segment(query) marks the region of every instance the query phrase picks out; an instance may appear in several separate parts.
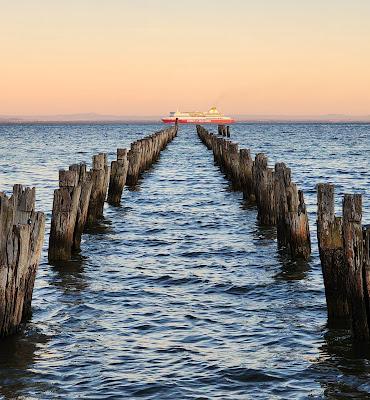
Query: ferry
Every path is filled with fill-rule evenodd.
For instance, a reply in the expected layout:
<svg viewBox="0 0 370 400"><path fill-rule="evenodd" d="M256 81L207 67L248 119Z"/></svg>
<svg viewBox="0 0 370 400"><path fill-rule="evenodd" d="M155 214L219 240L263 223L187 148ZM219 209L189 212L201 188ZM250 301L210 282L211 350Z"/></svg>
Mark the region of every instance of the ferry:
<svg viewBox="0 0 370 400"><path fill-rule="evenodd" d="M235 122L235 120L229 117L225 116L218 111L216 107L212 107L208 112L196 112L198 111L190 112L180 112L182 111L171 112L169 116L162 118L162 122L169 124L172 124L177 122L183 124L216 124L220 125L225 124L231 124Z"/></svg>

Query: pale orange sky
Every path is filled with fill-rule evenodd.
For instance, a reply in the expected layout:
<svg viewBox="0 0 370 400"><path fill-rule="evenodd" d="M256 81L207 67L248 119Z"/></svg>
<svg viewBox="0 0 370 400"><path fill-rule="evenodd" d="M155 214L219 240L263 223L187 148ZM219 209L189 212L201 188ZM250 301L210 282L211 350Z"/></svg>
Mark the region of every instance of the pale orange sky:
<svg viewBox="0 0 370 400"><path fill-rule="evenodd" d="M215 104L225 113L240 114L313 115L340 113L351 115L370 115L370 0L317 0L303 1L293 0L233 0L226 1L192 0L183 1L165 0L58 0L0 0L0 115L63 114L93 112L104 114L135 115L161 115L177 108L204 110Z"/></svg>

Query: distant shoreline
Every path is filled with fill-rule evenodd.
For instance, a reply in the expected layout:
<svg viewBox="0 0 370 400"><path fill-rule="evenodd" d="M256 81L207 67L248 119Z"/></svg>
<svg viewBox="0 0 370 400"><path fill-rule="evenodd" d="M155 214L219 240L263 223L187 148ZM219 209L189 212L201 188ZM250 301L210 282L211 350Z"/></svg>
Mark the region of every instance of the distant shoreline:
<svg viewBox="0 0 370 400"><path fill-rule="evenodd" d="M163 124L162 120L163 116L157 115L149 115L145 116L139 115L120 115L92 113L78 113L74 114L41 114L37 115L17 114L0 114L0 125L9 124L159 124ZM265 123L268 124L285 124L289 123L298 124L318 124L322 123L329 124L341 123L352 124L370 124L370 115L362 114L364 115L337 114L306 115L260 114L231 114L230 117L234 119L236 124L257 124Z"/></svg>
<svg viewBox="0 0 370 400"><path fill-rule="evenodd" d="M152 124L165 125L160 119L146 120L0 120L0 125L119 125L123 124L152 125ZM319 120L309 119L305 120L299 119L296 120L292 119L283 120L279 119L254 119L252 120L237 120L234 124L370 124L370 120L345 120L317 119Z"/></svg>

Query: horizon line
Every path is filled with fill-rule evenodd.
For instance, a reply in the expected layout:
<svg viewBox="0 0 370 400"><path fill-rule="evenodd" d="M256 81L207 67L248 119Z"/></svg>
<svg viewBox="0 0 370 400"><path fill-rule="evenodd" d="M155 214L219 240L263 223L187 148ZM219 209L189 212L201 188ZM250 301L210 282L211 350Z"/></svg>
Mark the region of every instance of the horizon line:
<svg viewBox="0 0 370 400"><path fill-rule="evenodd" d="M125 115L103 114L91 112L87 113L51 114L38 114L30 115L24 114L18 115L12 114L0 115L0 124L9 123L101 123L154 122L162 123L161 119L164 116L154 115ZM370 115L358 115L329 113L327 114L312 115L266 114L234 114L230 116L234 118L236 123L249 122L334 122L348 122L353 123L358 122L362 123L370 122Z"/></svg>

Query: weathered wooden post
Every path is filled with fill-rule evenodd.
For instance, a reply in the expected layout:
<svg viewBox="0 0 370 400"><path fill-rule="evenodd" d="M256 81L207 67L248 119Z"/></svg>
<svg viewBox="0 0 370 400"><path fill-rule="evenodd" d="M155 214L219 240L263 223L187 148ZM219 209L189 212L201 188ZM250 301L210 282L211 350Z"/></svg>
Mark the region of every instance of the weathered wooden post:
<svg viewBox="0 0 370 400"><path fill-rule="evenodd" d="M365 290L366 286L363 280L364 276L363 266L364 268L363 235L361 222L362 220L362 196L359 194L350 195L345 193L343 201L343 230L344 258L346 269L348 273L348 290L352 321L352 327L354 339L361 341L369 341L369 311L367 310L369 298L369 293Z"/></svg>
<svg viewBox="0 0 370 400"><path fill-rule="evenodd" d="M226 136L229 137L230 137L230 126L226 126Z"/></svg>
<svg viewBox="0 0 370 400"><path fill-rule="evenodd" d="M76 222L73 236L73 240L72 251L79 251L80 249L81 239L83 231L87 222L88 212L89 205L92 187L91 173L87 171L85 162L80 164L74 164L69 167L69 171L76 171L78 178L78 183L81 187L80 199L79 200L76 218Z"/></svg>
<svg viewBox="0 0 370 400"><path fill-rule="evenodd" d="M233 186L235 190L242 190L242 182L241 184L242 178L241 173L240 158L240 154L238 144L234 144L236 145L232 148L233 150L231 154L231 170Z"/></svg>
<svg viewBox="0 0 370 400"><path fill-rule="evenodd" d="M303 194L291 180L291 170L283 163L278 163L275 165L274 182L274 193L276 209L277 238L279 247L284 248L289 251L293 258L297 258L308 259L311 253L311 245L308 218L306 207Z"/></svg>
<svg viewBox="0 0 370 400"><path fill-rule="evenodd" d="M111 171L109 187L108 194L108 203L115 205L119 205L126 180L127 172L128 168L127 149L117 149L117 160L111 162Z"/></svg>
<svg viewBox="0 0 370 400"><path fill-rule="evenodd" d="M289 245L289 228L287 219L288 209L288 197L287 190L291 183L291 170L283 163L275 163L274 185L274 189L276 208L276 215L277 235L278 243L279 247L283 247L287 248Z"/></svg>
<svg viewBox="0 0 370 400"><path fill-rule="evenodd" d="M240 167L239 163L240 159L239 154L238 144L228 141L227 142L227 151L225 154L225 158L226 174L233 184L234 189L240 189Z"/></svg>
<svg viewBox="0 0 370 400"><path fill-rule="evenodd" d="M289 245L288 250L293 258L300 258L306 260L310 257L311 251L311 245L308 215L304 199L303 191L297 189L297 184L291 183L287 191L288 210L287 219L289 231Z"/></svg>
<svg viewBox="0 0 370 400"><path fill-rule="evenodd" d="M90 176L92 184L92 186L88 209L87 220L87 224L90 225L96 223L98 219L103 216L103 210L105 198L104 194L105 190L104 186L106 183L105 157L103 153L93 156L92 163L92 168L90 172Z"/></svg>
<svg viewBox="0 0 370 400"><path fill-rule="evenodd" d="M131 147L128 153L128 170L126 180L127 185L131 186L135 186L137 184L139 175L139 161L140 155L139 148L137 144L137 142L131 143Z"/></svg>
<svg viewBox="0 0 370 400"><path fill-rule="evenodd" d="M344 327L350 325L350 308L347 287L348 283L345 270L343 236L342 234L343 222L341 217L336 217L334 209L334 185L330 184L317 184L317 202L318 206L317 221L317 232L320 257L325 289L329 327Z"/></svg>
<svg viewBox="0 0 370 400"><path fill-rule="evenodd" d="M272 169L268 167L268 160L266 155L262 153L257 153L253 166L253 174L254 190L258 212L257 218L262 225L276 225L276 211L274 193L274 174Z"/></svg>
<svg viewBox="0 0 370 400"><path fill-rule="evenodd" d="M226 134L225 125L220 124L219 126L218 124L218 134L221 136L226 136Z"/></svg>
<svg viewBox="0 0 370 400"><path fill-rule="evenodd" d="M216 161L218 164L222 172L223 171L224 171L226 167L226 162L227 146L227 142L223 139L225 138L218 138L216 146Z"/></svg>
<svg viewBox="0 0 370 400"><path fill-rule="evenodd" d="M81 187L78 183L78 176L76 171L71 171L59 170L59 184L60 188L54 191L54 197L49 240L48 258L50 262L57 261L66 261L70 259L72 251L74 234L81 192Z"/></svg>
<svg viewBox="0 0 370 400"><path fill-rule="evenodd" d="M110 166L108 166L108 162L107 155L106 153L99 153L99 155L103 157L104 166L103 167L104 171L104 175L102 191L101 192L99 201L98 218L102 218L103 217L103 213L105 201L107 197L108 188L110 180Z"/></svg>
<svg viewBox="0 0 370 400"><path fill-rule="evenodd" d="M20 185L15 185L13 189L13 196L9 199L5 194L0 192L0 336L6 336L16 331L19 327L30 315L32 295L36 273L40 258L44 238L45 218L43 213L34 211L35 203L35 189L24 188Z"/></svg>
<svg viewBox="0 0 370 400"><path fill-rule="evenodd" d="M253 161L249 149L240 149L239 153L240 177L241 181L240 183L241 189L243 192L243 198L251 202L255 201L255 198L253 184Z"/></svg>
<svg viewBox="0 0 370 400"><path fill-rule="evenodd" d="M370 225L365 225L362 227L363 239L363 263L364 281L365 293L366 293L370 294ZM370 311L370 296L367 296L367 306Z"/></svg>

